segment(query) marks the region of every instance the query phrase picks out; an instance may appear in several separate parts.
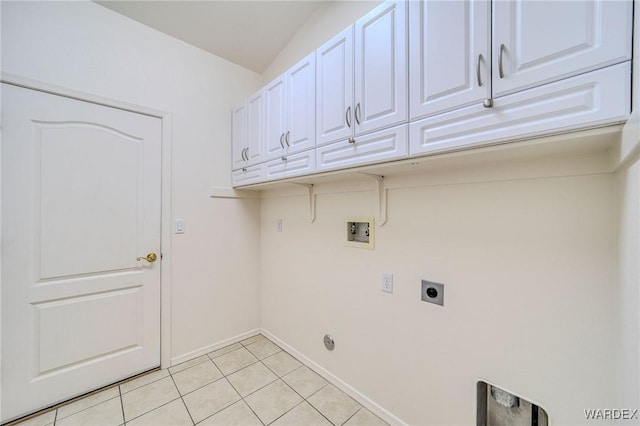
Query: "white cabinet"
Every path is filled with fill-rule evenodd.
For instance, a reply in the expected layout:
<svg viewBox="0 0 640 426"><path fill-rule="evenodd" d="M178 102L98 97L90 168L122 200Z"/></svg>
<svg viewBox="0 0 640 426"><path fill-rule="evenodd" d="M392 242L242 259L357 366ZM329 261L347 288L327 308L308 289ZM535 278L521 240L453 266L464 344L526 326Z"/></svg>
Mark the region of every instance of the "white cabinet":
<svg viewBox="0 0 640 426"><path fill-rule="evenodd" d="M266 121L265 128L266 142L265 147L267 160L313 148L315 143L315 55L311 54L290 69L284 74L265 87L266 107Z"/></svg>
<svg viewBox="0 0 640 426"><path fill-rule="evenodd" d="M407 3L403 0L385 2L356 22L354 26L355 40L354 78L355 86L354 110L355 126L355 134L357 135L401 123L407 121L407 97L408 93L407 74Z"/></svg>
<svg viewBox="0 0 640 426"><path fill-rule="evenodd" d="M493 108L487 109L480 104L472 105L410 123L410 151L412 155L450 151L475 146L502 143L516 139L569 131L590 126L596 126L624 121L628 117L631 91L630 62L616 65L502 97Z"/></svg>
<svg viewBox="0 0 640 426"><path fill-rule="evenodd" d="M405 158L408 150L407 143L407 124L391 128L323 146L316 149L316 170L321 171L339 169Z"/></svg>
<svg viewBox="0 0 640 426"><path fill-rule="evenodd" d="M493 96L497 97L520 90L573 76L631 59L632 2L604 0L566 1L511 0L507 1L493 1Z"/></svg>
<svg viewBox="0 0 640 426"><path fill-rule="evenodd" d="M240 106L234 109L232 113L232 168L235 170L252 165L260 163L263 159L264 121L264 91L261 89L250 97Z"/></svg>
<svg viewBox="0 0 640 426"><path fill-rule="evenodd" d="M262 182L264 177L263 168L263 164L259 164L254 166L244 167L238 170L233 171L232 176L232 183L233 187L236 187L253 184Z"/></svg>
<svg viewBox="0 0 640 426"><path fill-rule="evenodd" d="M473 104L480 104L490 96L491 75L490 36L490 19L491 3L485 0L429 1L413 1L409 2L410 96L410 115L412 119L423 117Z"/></svg>
<svg viewBox="0 0 640 426"><path fill-rule="evenodd" d="M316 51L317 67L317 145L348 138L406 122L408 117L407 110L407 6L405 1L389 1L382 4L359 20L355 24L327 42Z"/></svg>
<svg viewBox="0 0 640 426"><path fill-rule="evenodd" d="M316 116L317 136L316 141L317 145L321 145L338 140L350 138L353 134L353 122L352 109L354 92L353 85L353 25L327 42L316 51L317 76L316 81Z"/></svg>
<svg viewBox="0 0 640 426"><path fill-rule="evenodd" d="M264 180L268 181L313 173L316 169L316 150L309 150L301 153L290 155L264 163Z"/></svg>

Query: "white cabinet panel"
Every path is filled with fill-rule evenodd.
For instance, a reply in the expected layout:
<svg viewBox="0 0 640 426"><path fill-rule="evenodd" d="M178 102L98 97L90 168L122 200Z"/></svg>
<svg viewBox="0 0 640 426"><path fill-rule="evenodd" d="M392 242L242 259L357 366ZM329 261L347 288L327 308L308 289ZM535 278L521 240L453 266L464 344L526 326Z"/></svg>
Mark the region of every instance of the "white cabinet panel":
<svg viewBox="0 0 640 426"><path fill-rule="evenodd" d="M491 97L490 2L485 0L443 1L409 1L409 35L410 115L412 119L432 115L475 103L481 103L485 99Z"/></svg>
<svg viewBox="0 0 640 426"><path fill-rule="evenodd" d="M493 85L494 97L575 75L630 59L631 55L632 1L591 0L581 1L547 1L513 0L509 1L494 1L493 6L493 26L494 30L493 45ZM502 68L503 76L499 76Z"/></svg>
<svg viewBox="0 0 640 426"><path fill-rule="evenodd" d="M410 124L410 152L412 156L486 144L492 144L524 137L537 136L589 126L601 125L625 120L629 114L630 100L630 61L582 75L503 97L497 100L494 108L488 109L475 105L424 119Z"/></svg>
<svg viewBox="0 0 640 426"><path fill-rule="evenodd" d="M286 132L286 119L287 115L286 98L286 75L283 75L267 85L265 89L265 157L268 159L283 155L285 151L284 136Z"/></svg>
<svg viewBox="0 0 640 426"><path fill-rule="evenodd" d="M407 121L407 24L406 1L396 1L384 3L355 23L355 104L354 108L355 120L355 135L360 134Z"/></svg>
<svg viewBox="0 0 640 426"><path fill-rule="evenodd" d="M317 147L317 170L321 171L344 168L405 158L408 152L407 143L407 124L403 125L347 140L342 141L321 147Z"/></svg>
<svg viewBox="0 0 640 426"><path fill-rule="evenodd" d="M315 150L310 150L304 152L291 155L270 161L265 164L265 180L273 180L309 174L315 172Z"/></svg>
<svg viewBox="0 0 640 426"><path fill-rule="evenodd" d="M353 135L353 109L352 105L353 99L353 26L350 27L327 42L316 51L317 76L316 81L316 119L317 133L316 144L320 145L342 139L346 139Z"/></svg>
<svg viewBox="0 0 640 426"><path fill-rule="evenodd" d="M245 156L247 160L247 165L252 165L263 161L264 122L264 91L260 90L247 100L247 148L245 152Z"/></svg>
<svg viewBox="0 0 640 426"><path fill-rule="evenodd" d="M247 134L246 136L247 126L247 110L246 103L244 103L232 111L232 169L236 170L243 167L246 163L244 156L246 146Z"/></svg>
<svg viewBox="0 0 640 426"><path fill-rule="evenodd" d="M315 147L315 54L311 54L293 67L287 73L287 129L284 139L289 154L302 151L311 148Z"/></svg>
<svg viewBox="0 0 640 426"><path fill-rule="evenodd" d="M257 183L263 182L263 164L253 166L244 168L237 170L232 173L232 183L233 187L235 187Z"/></svg>

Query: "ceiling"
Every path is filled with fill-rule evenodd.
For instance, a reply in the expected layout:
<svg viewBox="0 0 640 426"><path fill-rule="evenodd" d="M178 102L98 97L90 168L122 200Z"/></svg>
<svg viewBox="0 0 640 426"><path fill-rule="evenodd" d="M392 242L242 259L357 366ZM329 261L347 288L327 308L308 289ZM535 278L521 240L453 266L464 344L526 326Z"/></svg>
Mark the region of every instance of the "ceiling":
<svg viewBox="0 0 640 426"><path fill-rule="evenodd" d="M326 0L246 1L242 0L228 1L199 1L129 0L121 1L95 1L103 6L148 26L261 74L265 71L289 41L308 19Z"/></svg>

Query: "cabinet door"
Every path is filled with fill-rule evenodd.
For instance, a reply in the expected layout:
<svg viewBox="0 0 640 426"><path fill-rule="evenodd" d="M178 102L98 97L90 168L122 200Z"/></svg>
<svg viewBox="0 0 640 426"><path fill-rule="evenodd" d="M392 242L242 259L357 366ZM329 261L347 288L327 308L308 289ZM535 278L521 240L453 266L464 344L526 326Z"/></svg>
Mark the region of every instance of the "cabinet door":
<svg viewBox="0 0 640 426"><path fill-rule="evenodd" d="M286 132L286 118L287 114L286 103L286 74L268 84L265 88L265 156L267 160L281 156L286 152L285 149L284 136Z"/></svg>
<svg viewBox="0 0 640 426"><path fill-rule="evenodd" d="M247 149L245 155L248 161L247 164L250 165L260 163L263 159L264 121L264 92L261 90L250 97L247 101L247 129L246 133L247 137Z"/></svg>
<svg viewBox="0 0 640 426"><path fill-rule="evenodd" d="M260 164L249 167L242 168L233 172L232 175L232 183L233 187L243 186L262 182L264 174L263 168L264 164Z"/></svg>
<svg viewBox="0 0 640 426"><path fill-rule="evenodd" d="M286 133L284 140L289 154L302 151L311 148L315 147L315 54L311 54L293 67L287 73L287 108L288 112Z"/></svg>
<svg viewBox="0 0 640 426"><path fill-rule="evenodd" d="M582 73L630 59L631 49L632 1L589 0L557 1L513 0L494 2L493 36L493 91L495 97Z"/></svg>
<svg viewBox="0 0 640 426"><path fill-rule="evenodd" d="M246 163L245 159L243 155L246 147L246 122L247 112L246 103L232 110L232 169L235 170L242 168Z"/></svg>
<svg viewBox="0 0 640 426"><path fill-rule="evenodd" d="M267 181L280 179L304 175L312 173L315 171L315 156L316 152L312 149L304 152L291 155L270 161L264 164L264 180Z"/></svg>
<svg viewBox="0 0 640 426"><path fill-rule="evenodd" d="M412 119L432 115L475 103L481 103L485 99L491 97L490 14L490 2L485 0L438 1L413 1L409 3L409 37L410 115Z"/></svg>
<svg viewBox="0 0 640 426"><path fill-rule="evenodd" d="M407 135L409 125L405 124L358 137L351 141L345 140L333 143L316 149L317 170L322 171L352 167L367 164L378 163L405 158L408 152Z"/></svg>
<svg viewBox="0 0 640 426"><path fill-rule="evenodd" d="M354 111L356 120L355 131L356 135L407 121L407 17L405 1L389 1L382 4L355 23L355 106Z"/></svg>
<svg viewBox="0 0 640 426"><path fill-rule="evenodd" d="M320 145L339 140L348 138L353 135L353 77L353 27L351 26L344 31L327 42L316 51L316 63L317 67L316 80L316 119L317 133L316 144Z"/></svg>

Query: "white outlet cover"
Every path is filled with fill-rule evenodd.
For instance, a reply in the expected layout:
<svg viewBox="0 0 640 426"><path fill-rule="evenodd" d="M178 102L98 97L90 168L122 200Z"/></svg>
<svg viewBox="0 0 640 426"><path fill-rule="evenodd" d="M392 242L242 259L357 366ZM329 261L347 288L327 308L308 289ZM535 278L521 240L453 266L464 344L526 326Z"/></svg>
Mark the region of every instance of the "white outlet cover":
<svg viewBox="0 0 640 426"><path fill-rule="evenodd" d="M383 273L382 276L382 291L390 293L393 293L393 274Z"/></svg>

